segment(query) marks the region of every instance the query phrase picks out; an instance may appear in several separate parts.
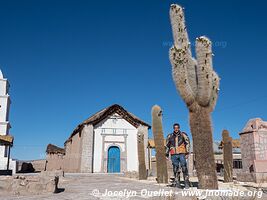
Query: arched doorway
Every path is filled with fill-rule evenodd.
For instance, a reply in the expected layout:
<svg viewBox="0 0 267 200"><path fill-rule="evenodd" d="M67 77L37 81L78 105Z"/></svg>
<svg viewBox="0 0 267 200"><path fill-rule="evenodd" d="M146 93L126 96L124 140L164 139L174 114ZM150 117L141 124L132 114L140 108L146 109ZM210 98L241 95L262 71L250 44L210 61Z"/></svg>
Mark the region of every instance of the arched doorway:
<svg viewBox="0 0 267 200"><path fill-rule="evenodd" d="M120 151L119 147L115 146L111 146L110 148L109 146L108 153L108 164L107 162L108 166L107 168L108 173L119 173L120 171Z"/></svg>

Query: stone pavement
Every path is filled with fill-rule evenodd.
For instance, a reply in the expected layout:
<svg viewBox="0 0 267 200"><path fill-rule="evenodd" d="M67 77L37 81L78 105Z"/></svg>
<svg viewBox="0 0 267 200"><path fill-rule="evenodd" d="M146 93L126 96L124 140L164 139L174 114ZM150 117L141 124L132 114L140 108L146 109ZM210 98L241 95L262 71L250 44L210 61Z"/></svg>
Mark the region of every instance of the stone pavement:
<svg viewBox="0 0 267 200"><path fill-rule="evenodd" d="M124 177L122 175L110 174L65 174L65 177L60 180L59 184L59 188L61 188L63 192L56 194L33 195L29 196L10 196L6 194L0 193L0 199L3 200L70 200L74 199L77 200L106 200L113 199L111 200L124 199L137 200L142 199L157 200L161 199L165 200L182 199L197 199L196 197L183 197L181 192L185 190L168 187L165 185L158 185L154 179L150 180L141 181ZM235 199L233 197L229 198L206 198L202 197L198 199ZM150 192L156 192L162 195L160 196L153 196ZM267 195L265 194L261 199L267 199ZM109 192L109 196L105 195L107 189ZM254 199L252 198L237 198L240 199ZM174 195L170 195L171 189ZM119 190L121 193L118 194Z"/></svg>

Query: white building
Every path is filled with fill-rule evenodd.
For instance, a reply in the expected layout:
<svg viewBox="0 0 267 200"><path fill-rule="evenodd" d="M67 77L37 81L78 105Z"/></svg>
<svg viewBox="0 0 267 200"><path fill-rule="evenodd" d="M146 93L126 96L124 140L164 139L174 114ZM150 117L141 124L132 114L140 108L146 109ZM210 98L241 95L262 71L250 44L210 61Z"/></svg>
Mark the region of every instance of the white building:
<svg viewBox="0 0 267 200"><path fill-rule="evenodd" d="M148 144L148 130L150 126L132 114L128 112L122 107L116 104L115 104L96 113L77 126L77 127L65 143L65 147L64 158L61 150L60 155L56 155L59 149L48 150L47 163L47 170L58 169L62 169L67 172L78 172L101 173L117 173L129 171L138 171L138 145L137 140L138 128L141 128L142 132L144 135L144 144ZM145 155L146 167L148 168L149 159L147 145L145 145ZM63 162L60 161L62 158Z"/></svg>
<svg viewBox="0 0 267 200"><path fill-rule="evenodd" d="M10 97L8 93L9 89L9 85L10 87L8 80L4 78L1 69L0 71L0 135L9 135L9 131L11 127L9 120L9 111L11 102ZM7 168L8 150L7 146L0 146L0 170L6 170ZM12 159L10 159L9 165L9 169L13 169L12 170L14 174L16 171L16 161L12 161Z"/></svg>

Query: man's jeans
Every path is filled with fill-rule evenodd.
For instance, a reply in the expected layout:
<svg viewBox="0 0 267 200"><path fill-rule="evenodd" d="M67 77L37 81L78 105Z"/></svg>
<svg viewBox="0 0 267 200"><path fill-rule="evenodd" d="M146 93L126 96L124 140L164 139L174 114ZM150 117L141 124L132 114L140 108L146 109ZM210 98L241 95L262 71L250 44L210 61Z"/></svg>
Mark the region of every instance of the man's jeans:
<svg viewBox="0 0 267 200"><path fill-rule="evenodd" d="M173 167L174 166L179 167L179 164L181 164L182 169L187 167L187 163L186 161L185 154L173 154L175 155L171 155L171 159Z"/></svg>
<svg viewBox="0 0 267 200"><path fill-rule="evenodd" d="M180 180L179 163L182 169L184 180L185 188L189 188L189 178L188 173L187 164L185 156L185 154L175 154L171 156L171 157L173 168L174 175L176 184L180 185Z"/></svg>

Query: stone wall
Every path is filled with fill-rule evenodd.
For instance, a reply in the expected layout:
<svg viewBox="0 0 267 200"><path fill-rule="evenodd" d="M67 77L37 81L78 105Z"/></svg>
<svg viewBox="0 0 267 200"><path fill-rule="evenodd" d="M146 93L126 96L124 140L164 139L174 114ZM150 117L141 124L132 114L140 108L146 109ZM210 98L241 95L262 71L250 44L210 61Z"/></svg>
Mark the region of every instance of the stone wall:
<svg viewBox="0 0 267 200"><path fill-rule="evenodd" d="M49 172L39 173L41 174L30 175L2 176L0 178L0 193L6 193L12 195L16 195L19 200L19 195L30 195L28 194L37 195L51 193L55 193L59 191L58 188L59 177L63 177L58 174L63 174L58 172L53 173Z"/></svg>
<svg viewBox="0 0 267 200"><path fill-rule="evenodd" d="M93 153L94 135L94 130L93 125L87 125L83 128L82 132L81 149L81 163L80 172L88 172L92 173L93 171Z"/></svg>
<svg viewBox="0 0 267 200"><path fill-rule="evenodd" d="M149 169L149 161L150 163L149 159L147 146L148 142L148 127L144 126L143 126L145 130L144 133L144 145L145 143L144 147L145 157L146 168Z"/></svg>
<svg viewBox="0 0 267 200"><path fill-rule="evenodd" d="M238 180L245 181L263 182L267 182L267 126L267 122L265 122L259 118L255 118L257 119L252 119L248 122L243 130L240 134L241 151L242 157L242 161L243 167L242 172L237 174Z"/></svg>
<svg viewBox="0 0 267 200"><path fill-rule="evenodd" d="M63 164L64 159L64 155L63 154L59 154L49 153L51 154L47 154L46 161L47 162L46 166L46 170L50 171L53 170L62 170L64 168ZM37 172L36 168L35 169Z"/></svg>
<svg viewBox="0 0 267 200"><path fill-rule="evenodd" d="M251 171L249 170L250 166L252 166L255 159L255 155L254 140L254 133L252 132L247 134L242 134L240 137L241 146L242 158L243 163L242 161L243 170L247 172Z"/></svg>
<svg viewBox="0 0 267 200"><path fill-rule="evenodd" d="M46 160L44 159L40 160L33 160L28 162L32 163L33 167L35 170L36 171L44 171L45 170Z"/></svg>

